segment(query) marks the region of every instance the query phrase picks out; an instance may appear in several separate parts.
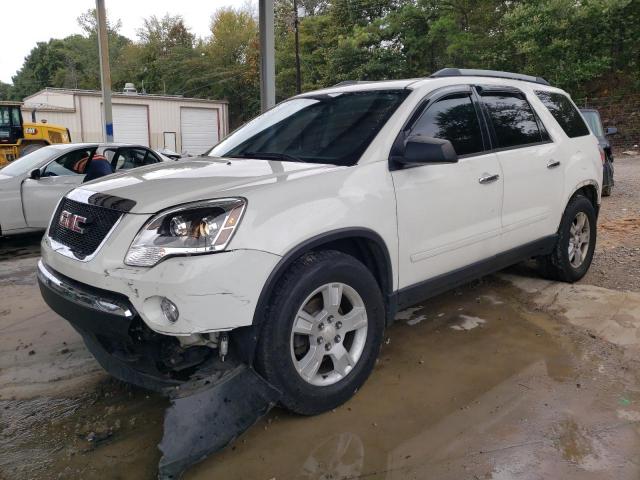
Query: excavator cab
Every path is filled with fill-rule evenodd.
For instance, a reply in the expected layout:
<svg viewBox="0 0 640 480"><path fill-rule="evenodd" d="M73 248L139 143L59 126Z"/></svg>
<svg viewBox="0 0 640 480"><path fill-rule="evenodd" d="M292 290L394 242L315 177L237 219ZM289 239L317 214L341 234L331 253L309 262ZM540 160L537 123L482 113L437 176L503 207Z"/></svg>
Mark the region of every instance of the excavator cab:
<svg viewBox="0 0 640 480"><path fill-rule="evenodd" d="M23 139L23 121L19 103L0 102L0 145L11 144L17 144L19 139Z"/></svg>

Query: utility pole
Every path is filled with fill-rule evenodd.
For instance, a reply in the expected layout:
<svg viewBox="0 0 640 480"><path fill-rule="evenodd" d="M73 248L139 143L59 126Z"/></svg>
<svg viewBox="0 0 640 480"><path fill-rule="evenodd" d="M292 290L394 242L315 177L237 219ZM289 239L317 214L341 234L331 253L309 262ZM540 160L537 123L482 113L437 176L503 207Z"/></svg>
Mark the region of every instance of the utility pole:
<svg viewBox="0 0 640 480"><path fill-rule="evenodd" d="M260 74L261 108L264 112L275 105L275 56L274 33L274 0L259 0L259 18L260 40L260 55L261 59Z"/></svg>
<svg viewBox="0 0 640 480"><path fill-rule="evenodd" d="M296 93L299 94L301 93L301 68L300 63L299 40L299 24L298 5L297 0L293 0L294 16L294 22L295 44L295 55L296 77Z"/></svg>
<svg viewBox="0 0 640 480"><path fill-rule="evenodd" d="M111 79L109 61L108 36L105 5L104 0L96 0L97 25L98 31L98 43L99 49L102 97L104 120L104 142L113 142L114 138L113 133L112 106L111 97Z"/></svg>

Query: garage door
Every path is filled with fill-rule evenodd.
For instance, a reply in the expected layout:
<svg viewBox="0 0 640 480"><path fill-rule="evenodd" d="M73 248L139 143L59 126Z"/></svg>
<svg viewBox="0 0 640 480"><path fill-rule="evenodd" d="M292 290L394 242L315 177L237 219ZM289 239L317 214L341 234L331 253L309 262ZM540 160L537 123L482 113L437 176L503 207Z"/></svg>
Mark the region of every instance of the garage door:
<svg viewBox="0 0 640 480"><path fill-rule="evenodd" d="M218 119L217 110L213 109L195 108L183 107L181 110L181 127L182 151L195 155L202 154L218 142Z"/></svg>
<svg viewBox="0 0 640 480"><path fill-rule="evenodd" d="M148 111L147 107L143 105L131 105L115 104L112 107L113 112L114 138L114 142L141 144L139 145L149 146L149 134Z"/></svg>

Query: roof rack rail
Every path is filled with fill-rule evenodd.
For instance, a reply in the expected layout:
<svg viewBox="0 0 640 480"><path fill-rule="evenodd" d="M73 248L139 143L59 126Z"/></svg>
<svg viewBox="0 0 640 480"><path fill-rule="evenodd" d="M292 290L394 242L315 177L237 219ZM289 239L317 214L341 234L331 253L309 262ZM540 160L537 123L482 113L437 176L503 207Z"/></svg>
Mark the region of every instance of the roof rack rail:
<svg viewBox="0 0 640 480"><path fill-rule="evenodd" d="M550 86L549 82L543 78L539 77L522 74L500 71L477 69L444 68L430 75L430 78L437 78L459 76L472 76L489 77L510 79L531 82Z"/></svg>
<svg viewBox="0 0 640 480"><path fill-rule="evenodd" d="M335 87L339 87L353 85L362 84L373 83L374 81L351 80L350 80L344 80L332 86Z"/></svg>

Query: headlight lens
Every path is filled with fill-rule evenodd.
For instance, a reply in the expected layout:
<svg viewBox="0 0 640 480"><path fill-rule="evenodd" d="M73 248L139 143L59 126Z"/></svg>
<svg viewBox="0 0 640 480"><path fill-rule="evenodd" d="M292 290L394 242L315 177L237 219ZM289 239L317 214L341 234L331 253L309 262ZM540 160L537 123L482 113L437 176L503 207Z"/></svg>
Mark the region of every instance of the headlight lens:
<svg viewBox="0 0 640 480"><path fill-rule="evenodd" d="M152 267L163 259L172 256L209 253L225 249L242 217L246 206L246 200L241 198L228 198L187 204L160 213L149 220L137 235L130 247L125 258L125 264L132 266Z"/></svg>

